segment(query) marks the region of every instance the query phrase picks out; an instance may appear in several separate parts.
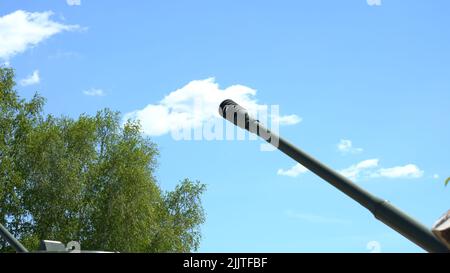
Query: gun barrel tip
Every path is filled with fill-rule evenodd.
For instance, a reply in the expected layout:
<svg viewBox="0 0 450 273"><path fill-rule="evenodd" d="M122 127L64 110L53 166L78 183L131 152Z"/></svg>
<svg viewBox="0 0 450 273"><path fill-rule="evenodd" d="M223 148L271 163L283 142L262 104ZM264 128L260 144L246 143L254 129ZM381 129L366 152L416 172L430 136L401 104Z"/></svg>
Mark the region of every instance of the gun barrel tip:
<svg viewBox="0 0 450 273"><path fill-rule="evenodd" d="M224 117L226 116L226 107L229 106L234 106L238 105L237 103L230 99L226 99L220 103L219 108L219 114Z"/></svg>
<svg viewBox="0 0 450 273"><path fill-rule="evenodd" d="M219 108L219 109L223 110L226 106L231 105L237 105L237 103L230 99L226 99L220 103Z"/></svg>

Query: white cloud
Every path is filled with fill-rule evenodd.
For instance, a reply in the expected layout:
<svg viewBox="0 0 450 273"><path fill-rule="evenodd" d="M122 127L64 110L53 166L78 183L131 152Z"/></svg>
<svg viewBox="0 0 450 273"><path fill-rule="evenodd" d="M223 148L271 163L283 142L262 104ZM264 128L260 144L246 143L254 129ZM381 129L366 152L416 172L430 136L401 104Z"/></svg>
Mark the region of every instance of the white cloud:
<svg viewBox="0 0 450 273"><path fill-rule="evenodd" d="M367 0L367 4L370 6L381 6L382 2L381 4L381 0Z"/></svg>
<svg viewBox="0 0 450 273"><path fill-rule="evenodd" d="M300 164L296 164L291 168L286 170L282 169L279 169L277 173L279 175L292 177L296 177L303 173L305 173L309 170Z"/></svg>
<svg viewBox="0 0 450 273"><path fill-rule="evenodd" d="M420 168L413 164L408 164L403 166L399 166L388 168L378 168L379 164L379 159L369 159L356 164L349 167L340 171L341 174L346 177L353 180L358 180L361 178L365 179L374 178L419 178L423 176L424 171L419 169Z"/></svg>
<svg viewBox="0 0 450 273"><path fill-rule="evenodd" d="M287 210L286 209L285 214L288 218L300 220L311 223L322 224L345 224L349 223L349 221L337 218L329 217L327 217L315 214L307 213L302 213L296 212L292 210Z"/></svg>
<svg viewBox="0 0 450 273"><path fill-rule="evenodd" d="M81 5L81 0L66 0L66 3L70 6L77 6Z"/></svg>
<svg viewBox="0 0 450 273"><path fill-rule="evenodd" d="M434 174L433 177L435 179L439 179L440 178L439 174Z"/></svg>
<svg viewBox="0 0 450 273"><path fill-rule="evenodd" d="M302 120L302 118L301 118L296 115L288 115L286 116L282 116L276 117L279 124L282 125L294 125L300 123Z"/></svg>
<svg viewBox="0 0 450 273"><path fill-rule="evenodd" d="M357 148L353 147L352 141L350 140L345 139L341 139L339 143L337 145L338 150L344 154L350 153L355 154L363 152L363 149L361 148Z"/></svg>
<svg viewBox="0 0 450 273"><path fill-rule="evenodd" d="M372 175L375 177L398 178L419 178L423 176L424 171L420 170L416 165L412 164L408 164L408 165L389 168L384 168L380 169L375 173Z"/></svg>
<svg viewBox="0 0 450 273"><path fill-rule="evenodd" d="M247 109L250 113L254 113L265 108L258 104L255 96L257 91L244 85L233 85L223 89L216 83L214 78L209 78L204 80L194 80L179 89L172 92L167 95L160 101L156 104L150 104L142 109L133 111L124 115L124 120L132 119L140 121L142 128L144 134L151 136L160 136L181 129L188 129L197 128L220 117L218 113L218 107L221 102L226 99L232 99ZM278 119L283 121L286 126L300 122L300 118L294 115L289 116L279 116Z"/></svg>
<svg viewBox="0 0 450 273"><path fill-rule="evenodd" d="M37 70L35 70L32 74L25 78L21 80L20 81L20 85L24 86L35 85L33 84L38 84L40 81L39 71Z"/></svg>
<svg viewBox="0 0 450 273"><path fill-rule="evenodd" d="M379 161L379 159L368 159L370 160L365 160L357 164L355 164L347 168L340 171L341 174L346 177L353 180L357 180L361 175L363 172L367 172L367 170L372 169L378 167Z"/></svg>
<svg viewBox="0 0 450 273"><path fill-rule="evenodd" d="M92 89L84 90L83 92L85 95L90 96L104 96L106 95L104 91L102 89L94 88L90 88Z"/></svg>
<svg viewBox="0 0 450 273"><path fill-rule="evenodd" d="M79 29L79 25L65 25L51 20L50 17L53 13L51 11L41 12L29 12L21 10L16 11L0 17L0 59L8 60L12 57L27 50L29 48L62 31L69 31Z"/></svg>

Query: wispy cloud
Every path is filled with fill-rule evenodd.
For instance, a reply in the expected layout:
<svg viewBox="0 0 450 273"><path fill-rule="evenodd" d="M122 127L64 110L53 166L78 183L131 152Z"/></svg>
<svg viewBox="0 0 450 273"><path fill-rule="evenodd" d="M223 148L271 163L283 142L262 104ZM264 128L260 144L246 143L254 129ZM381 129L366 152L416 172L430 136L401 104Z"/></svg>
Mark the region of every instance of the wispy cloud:
<svg viewBox="0 0 450 273"><path fill-rule="evenodd" d="M296 115L287 115L285 116L280 116L276 117L277 122L281 125L294 125L300 123L302 120L302 118L301 118Z"/></svg>
<svg viewBox="0 0 450 273"><path fill-rule="evenodd" d="M77 6L81 5L81 0L66 0L66 3L70 6Z"/></svg>
<svg viewBox="0 0 450 273"><path fill-rule="evenodd" d="M188 129L199 128L203 125L211 122L220 117L218 113L218 105L225 99L233 99L244 107L248 109L250 113L260 110L265 107L258 104L256 98L256 90L243 85L233 85L223 89L216 83L214 77L202 80L194 80L179 89L169 93L162 100L155 104L149 104L142 109L133 111L124 115L124 120L132 119L140 121L143 131L146 135L155 136L160 136L181 129ZM290 125L298 123L302 120L294 114L287 116L271 116L271 118L276 118L285 125Z"/></svg>
<svg viewBox="0 0 450 273"><path fill-rule="evenodd" d="M435 179L439 179L440 178L439 174L434 174L433 177Z"/></svg>
<svg viewBox="0 0 450 273"><path fill-rule="evenodd" d="M345 154L352 153L350 154L355 154L363 152L363 150L364 149L360 148L353 147L352 141L347 139L341 139L339 143L337 145L338 150L342 153Z"/></svg>
<svg viewBox="0 0 450 273"><path fill-rule="evenodd" d="M277 174L283 176L296 177L303 173L305 173L308 171L305 167L300 164L296 164L291 168L286 170L282 169L277 170Z"/></svg>
<svg viewBox="0 0 450 273"><path fill-rule="evenodd" d="M382 168L376 171L372 176L375 177L398 178L419 178L423 176L424 172L424 171L419 169L416 165L412 164L408 164L408 165L389 168Z"/></svg>
<svg viewBox="0 0 450 273"><path fill-rule="evenodd" d="M353 180L357 180L363 173L366 176L370 176L370 170L374 169L374 168L378 167L379 161L379 159L368 159L370 160L365 160L356 164L352 165L351 166L340 171L341 174L346 177Z"/></svg>
<svg viewBox="0 0 450 273"><path fill-rule="evenodd" d="M371 6L381 6L382 2L381 0L366 0L368 5Z"/></svg>
<svg viewBox="0 0 450 273"><path fill-rule="evenodd" d="M83 93L84 94L88 96L105 96L106 94L102 89L94 88L90 88L92 89L84 90Z"/></svg>
<svg viewBox="0 0 450 273"><path fill-rule="evenodd" d="M35 85L33 84L38 84L40 81L39 71L37 70L35 70L32 74L25 78L21 80L20 81L20 85L24 86Z"/></svg>
<svg viewBox="0 0 450 273"><path fill-rule="evenodd" d="M340 171L340 173L350 179L354 180L376 178L388 178L392 179L401 178L411 179L418 178L422 177L424 173L419 167L413 164L409 164L402 166L397 166L389 168L379 168L379 159L369 159L353 165L347 168Z"/></svg>
<svg viewBox="0 0 450 273"><path fill-rule="evenodd" d="M379 164L380 160L376 158L372 159L368 159L352 165L346 168L339 171L340 174L354 181L372 179L378 178L399 179L412 179L421 178L425 172L419 168L419 167L413 164L407 164L402 166L398 166L387 168L382 168ZM297 164L292 167L288 169L278 169L277 174L283 176L293 177L293 178L297 177L301 174L308 172L308 169L300 164ZM438 179L439 177L436 173L432 178Z"/></svg>
<svg viewBox="0 0 450 273"><path fill-rule="evenodd" d="M79 25L65 25L51 20L50 17L54 14L50 11L42 12L29 12L21 10L16 11L0 17L0 59L8 60L17 54L24 52L29 48L36 45L54 35L63 31L71 31L79 28Z"/></svg>
<svg viewBox="0 0 450 273"><path fill-rule="evenodd" d="M347 220L332 217L324 216L319 215L310 213L304 213L296 212L292 210L286 210L284 213L288 218L300 220L311 223L322 224L346 224L351 223Z"/></svg>

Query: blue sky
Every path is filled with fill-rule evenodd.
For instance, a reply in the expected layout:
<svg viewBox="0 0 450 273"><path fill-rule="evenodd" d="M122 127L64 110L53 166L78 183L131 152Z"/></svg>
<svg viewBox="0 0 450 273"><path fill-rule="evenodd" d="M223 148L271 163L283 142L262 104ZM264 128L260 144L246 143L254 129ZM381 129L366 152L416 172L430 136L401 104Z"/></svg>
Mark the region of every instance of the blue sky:
<svg viewBox="0 0 450 273"><path fill-rule="evenodd" d="M19 95L29 98L37 91L47 98L46 113L76 117L83 113L92 114L105 106L119 111L126 117L140 118L145 126L143 132L159 145L161 152L157 177L162 188L170 190L183 178L197 179L209 186L203 202L207 215L200 252L369 252L374 245L384 252L418 252L422 250L373 218L364 208L309 172L278 151L264 152L260 150L261 141L175 140L170 131L185 126L198 127L216 119L217 100L229 96L249 107L278 105L280 110L280 134L328 165L353 179L365 189L391 202L429 227L450 207L450 189L444 187L444 180L450 173L448 154L450 143L450 30L450 1L395 1L391 0L313 1L75 1L18 1L0 1L0 62L16 68ZM205 106L204 111L195 111L194 100L200 100Z"/></svg>

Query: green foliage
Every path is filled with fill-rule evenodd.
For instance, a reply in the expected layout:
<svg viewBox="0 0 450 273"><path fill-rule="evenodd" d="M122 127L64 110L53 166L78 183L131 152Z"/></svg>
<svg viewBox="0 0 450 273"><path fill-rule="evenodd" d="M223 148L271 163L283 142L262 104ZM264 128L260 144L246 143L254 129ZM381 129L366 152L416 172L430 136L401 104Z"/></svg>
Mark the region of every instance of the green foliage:
<svg viewBox="0 0 450 273"><path fill-rule="evenodd" d="M445 182L446 187L450 182L450 176L449 179L448 177L446 181Z"/></svg>
<svg viewBox="0 0 450 273"><path fill-rule="evenodd" d="M171 192L162 192L153 175L157 164L158 151L156 145L141 135L139 124L129 121L122 127L120 123L119 113L106 109L98 112L95 116L81 115L78 119L42 115L44 99L37 94L28 102L20 98L14 90L14 70L0 67L0 220L28 249L36 249L40 239L57 240L66 243L73 240L79 241L83 249L129 252L190 252L198 249L201 235L199 228L205 218L200 198L205 189L205 185L185 179ZM0 240L0 251L9 251L6 243Z"/></svg>

